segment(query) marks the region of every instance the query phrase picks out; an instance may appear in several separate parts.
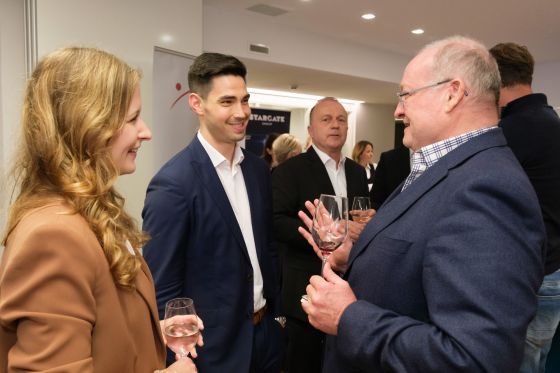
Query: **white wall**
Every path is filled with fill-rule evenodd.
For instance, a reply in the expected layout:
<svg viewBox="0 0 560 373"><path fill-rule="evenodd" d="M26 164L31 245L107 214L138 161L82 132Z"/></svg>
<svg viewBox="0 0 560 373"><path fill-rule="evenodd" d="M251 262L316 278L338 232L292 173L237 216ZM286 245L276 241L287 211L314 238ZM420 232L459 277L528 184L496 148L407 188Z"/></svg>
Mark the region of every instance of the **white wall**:
<svg viewBox="0 0 560 373"><path fill-rule="evenodd" d="M149 126L162 126L166 123L152 123L152 95L158 93L152 91L154 45L188 54L197 55L202 52L202 0L167 0L163 1L149 0L39 0L38 5L38 58L55 49L69 45L95 46L115 54L143 71L142 90L142 116ZM156 171L152 161L155 150L151 143L144 143L138 157L136 173L120 178L118 187L127 200L127 211L140 220L146 188L151 178Z"/></svg>
<svg viewBox="0 0 560 373"><path fill-rule="evenodd" d="M555 108L558 113L560 113L560 62L549 62L549 63L536 64L533 79L533 91L540 93L545 93L547 96L549 104Z"/></svg>
<svg viewBox="0 0 560 373"><path fill-rule="evenodd" d="M7 189L5 173L8 169L17 137L21 102L25 80L25 56L24 0L1 0L0 5L0 233L4 230L6 215L6 209L9 203L10 190ZM0 255L2 250L0 246Z"/></svg>
<svg viewBox="0 0 560 373"><path fill-rule="evenodd" d="M395 105L373 104L369 104L365 103L360 105L360 109L358 113L356 129L356 142L363 140L370 141L374 146L374 162L377 163L379 158L380 153L394 148L394 136L395 122L393 113L395 109Z"/></svg>

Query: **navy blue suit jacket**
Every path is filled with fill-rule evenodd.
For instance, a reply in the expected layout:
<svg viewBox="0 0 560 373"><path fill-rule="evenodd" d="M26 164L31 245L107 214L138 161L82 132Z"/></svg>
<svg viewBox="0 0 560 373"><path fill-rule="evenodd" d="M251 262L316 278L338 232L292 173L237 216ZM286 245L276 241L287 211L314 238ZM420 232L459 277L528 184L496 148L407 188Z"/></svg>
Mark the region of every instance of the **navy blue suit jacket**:
<svg viewBox="0 0 560 373"><path fill-rule="evenodd" d="M253 336L253 271L243 237L234 213L215 169L199 140L195 137L191 144L167 162L151 181L148 188L143 213L143 228L151 235L151 239L144 248L144 256L153 274L155 283L160 317L163 318L165 302L176 297L189 297L193 299L198 314L204 322L204 346L198 349L198 358L194 360L200 372L247 372L250 366ZM277 277L277 258L271 247L272 208L270 178L270 172L264 161L246 151L241 166L249 198L254 237L260 266L264 282L264 295L272 315L276 313L279 288Z"/></svg>
<svg viewBox="0 0 560 373"><path fill-rule="evenodd" d="M517 372L522 359L526 329L536 310L536 292L542 280L545 237L544 227L535 193L525 174L509 148L500 128L476 137L449 153L428 169L404 191L396 190L366 227L350 253L349 266L345 276L358 299L344 310L338 328L338 335L327 337L324 372Z"/></svg>

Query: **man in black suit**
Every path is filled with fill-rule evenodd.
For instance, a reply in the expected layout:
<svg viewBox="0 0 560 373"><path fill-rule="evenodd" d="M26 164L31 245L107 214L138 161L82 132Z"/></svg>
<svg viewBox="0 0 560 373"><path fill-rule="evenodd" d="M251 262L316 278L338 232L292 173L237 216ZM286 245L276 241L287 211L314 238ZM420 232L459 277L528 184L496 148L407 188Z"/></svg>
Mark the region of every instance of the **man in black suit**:
<svg viewBox="0 0 560 373"><path fill-rule="evenodd" d="M304 153L286 161L276 168L272 176L274 221L274 237L281 254L282 272L282 298L283 310L286 317L287 344L285 373L309 373L320 372L321 366L324 335L309 324L306 315L301 308L300 299L311 276L321 272L321 263L296 228L303 225L297 215L300 210L307 211L303 203L308 200L312 201L322 194L333 194L347 196L350 204L355 196L368 196L365 169L350 159L343 156L341 150L346 140L348 127L347 121L348 115L343 106L335 98L324 98L317 103L310 112L310 124L308 129L313 145ZM364 225L356 222L349 222L350 239L356 240Z"/></svg>
<svg viewBox="0 0 560 373"><path fill-rule="evenodd" d="M410 172L410 154L409 149L402 145L394 149L381 153L377 168L371 193L372 207L377 210L389 196L406 178Z"/></svg>
<svg viewBox="0 0 560 373"><path fill-rule="evenodd" d="M558 328L560 317L560 158L557 153L560 146L560 119L552 107L548 105L546 95L533 92L531 87L534 62L533 58L526 47L511 43L502 43L493 47L490 51L497 61L501 77L501 86L499 106L502 108L500 125L509 146L527 174L536 192L543 216L547 235L547 251L544 282L538 293L539 302L537 314L529 326L525 343L525 352L521 372L544 372L547 355L555 332Z"/></svg>

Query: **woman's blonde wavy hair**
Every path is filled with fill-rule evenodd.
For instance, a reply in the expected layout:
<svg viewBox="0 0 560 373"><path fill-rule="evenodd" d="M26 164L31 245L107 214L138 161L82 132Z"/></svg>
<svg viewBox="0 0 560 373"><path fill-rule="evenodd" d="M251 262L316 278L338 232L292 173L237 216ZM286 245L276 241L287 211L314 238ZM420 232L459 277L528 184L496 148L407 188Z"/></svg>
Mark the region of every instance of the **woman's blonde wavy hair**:
<svg viewBox="0 0 560 373"><path fill-rule="evenodd" d="M123 210L124 198L113 188L119 172L111 157L111 143L122 128L134 92L141 78L140 72L109 53L91 48L70 47L58 50L45 57L37 66L27 84L22 111L22 135L12 175L19 189L17 196L10 209L6 233L2 241L5 245L8 235L21 219L25 213L50 201L63 200L77 213L84 217L95 234L106 256L116 285L126 288L134 288L134 280L141 266L140 259L128 251L125 241L129 240L133 247L141 247L146 240L146 235L139 230L134 219Z"/></svg>

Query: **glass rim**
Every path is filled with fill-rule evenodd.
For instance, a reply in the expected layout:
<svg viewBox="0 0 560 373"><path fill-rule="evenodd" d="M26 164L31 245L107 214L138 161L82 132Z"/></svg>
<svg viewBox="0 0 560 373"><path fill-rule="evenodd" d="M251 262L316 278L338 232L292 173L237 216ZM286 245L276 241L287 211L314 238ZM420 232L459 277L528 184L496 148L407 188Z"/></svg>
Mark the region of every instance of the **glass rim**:
<svg viewBox="0 0 560 373"><path fill-rule="evenodd" d="M195 305L194 304L194 302L192 298L182 297L180 298L174 298L166 302L165 307L168 308L173 308L171 309L186 307ZM172 304L175 302L185 302L180 305L176 305Z"/></svg>

